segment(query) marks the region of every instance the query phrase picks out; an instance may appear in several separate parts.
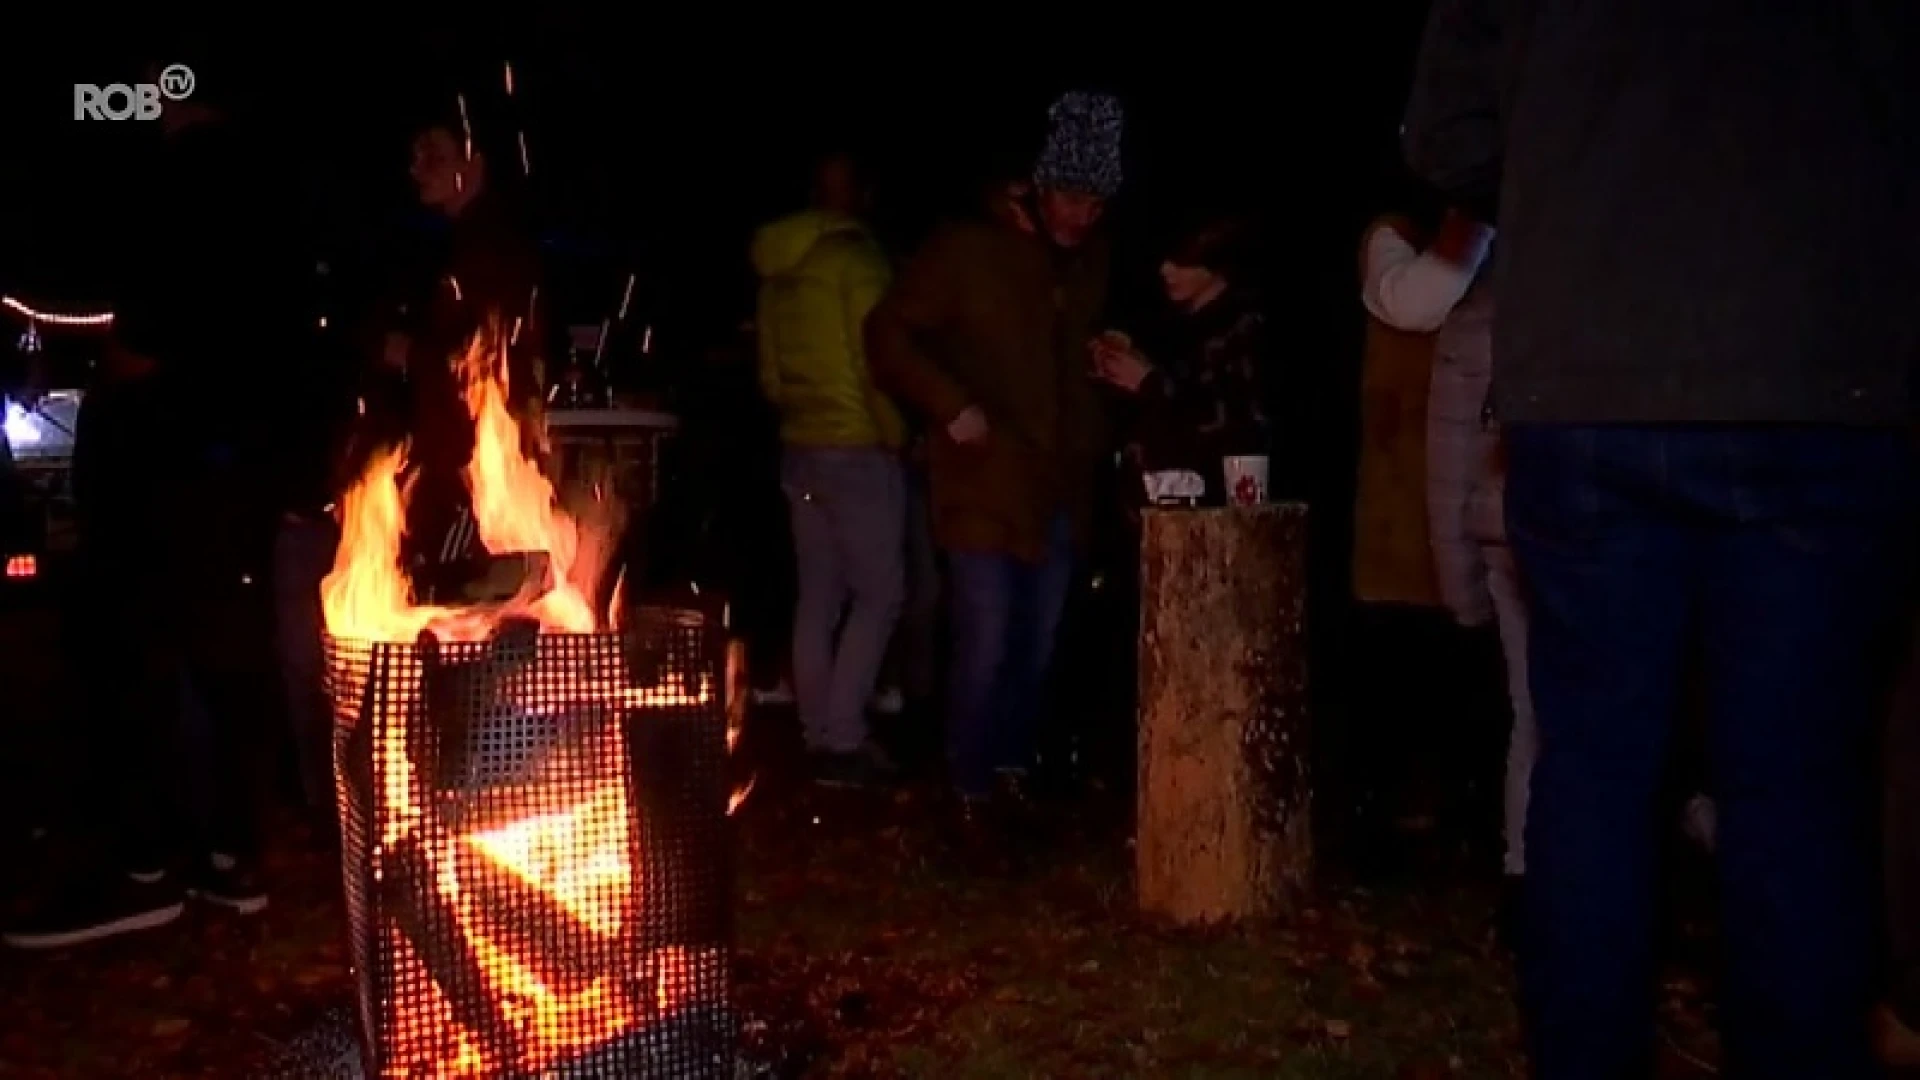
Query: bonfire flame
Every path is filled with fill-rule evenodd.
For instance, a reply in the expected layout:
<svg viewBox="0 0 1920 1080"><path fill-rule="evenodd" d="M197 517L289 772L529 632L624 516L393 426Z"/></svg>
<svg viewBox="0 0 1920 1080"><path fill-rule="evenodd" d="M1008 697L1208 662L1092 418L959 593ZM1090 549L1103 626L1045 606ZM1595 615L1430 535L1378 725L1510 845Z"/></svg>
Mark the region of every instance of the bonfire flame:
<svg viewBox="0 0 1920 1080"><path fill-rule="evenodd" d="M620 1034L636 1021L635 1004L612 975L577 986L549 986L504 942L492 940L478 911L479 899L459 869L466 851L543 895L586 936L617 943L635 922L630 808L624 780L611 778L576 805L552 806L505 825L466 829L435 811L435 796L408 756L404 720L393 716L377 749L386 822L376 855L383 863L402 850L417 850L485 972L495 1000L507 1003L523 1041L508 1051L484 1049L444 999L417 1020L451 1034L455 1045L411 1048L429 1059L392 1063L403 1072L427 1066L440 1076L490 1076L506 1063L489 1058L506 1051L517 1068L547 1069L570 1054ZM464 473L479 541L489 554L544 553L547 572L504 603L451 605L416 603L401 559L407 500L405 447L376 454L343 499L341 539L332 571L321 584L325 627L336 638L411 644L425 631L446 642L488 641L507 620L536 622L542 633L589 633L618 627L619 582L607 610L595 604L620 520L612 502L597 498L577 515L562 508L548 479L524 451L523 429L509 409L503 338L490 330L477 336L457 363L475 432L474 450ZM650 708L705 704L716 688L704 683L637 687L584 674L566 688L571 707ZM658 999L640 1007L670 1009L669 975L693 962L686 956L662 956ZM552 708L553 702L511 702L518 709ZM730 662L729 679L742 677Z"/></svg>
<svg viewBox="0 0 1920 1080"><path fill-rule="evenodd" d="M322 603L327 630L338 638L412 643L425 630L445 641L483 641L507 618L533 619L546 632L592 632L615 624L618 606L597 613L593 603L610 560L619 511L611 501L598 498L588 505L584 522L560 507L551 482L524 452L521 426L508 407L504 349L496 332L478 334L457 365L475 432L474 450L464 475L481 544L489 553L540 552L546 554L550 578L527 583L521 594L505 604L458 606L416 604L401 560L401 541L405 531L405 447L377 453L343 501L341 540L332 572L322 582Z"/></svg>

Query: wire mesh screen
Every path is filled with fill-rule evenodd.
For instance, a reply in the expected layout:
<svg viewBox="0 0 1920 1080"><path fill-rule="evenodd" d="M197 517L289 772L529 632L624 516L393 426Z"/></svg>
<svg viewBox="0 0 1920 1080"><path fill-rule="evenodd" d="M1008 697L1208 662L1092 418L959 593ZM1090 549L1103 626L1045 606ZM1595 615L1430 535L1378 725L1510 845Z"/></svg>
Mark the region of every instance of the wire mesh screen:
<svg viewBox="0 0 1920 1080"><path fill-rule="evenodd" d="M723 644L699 612L644 608L623 632L548 635L509 626L488 642L398 644L328 639L328 676L335 707L335 761L351 944L367 1073L379 1077L702 1077L727 1075L732 1041L726 995L730 925Z"/></svg>

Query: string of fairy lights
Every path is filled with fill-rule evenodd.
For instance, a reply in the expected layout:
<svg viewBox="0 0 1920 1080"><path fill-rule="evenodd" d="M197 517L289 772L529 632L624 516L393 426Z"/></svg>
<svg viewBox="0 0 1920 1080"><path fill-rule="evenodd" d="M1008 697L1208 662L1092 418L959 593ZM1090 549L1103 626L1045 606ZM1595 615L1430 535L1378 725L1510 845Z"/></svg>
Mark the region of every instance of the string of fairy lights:
<svg viewBox="0 0 1920 1080"><path fill-rule="evenodd" d="M35 325L82 328L103 328L111 325L114 317L112 312L61 312L39 309L18 298L7 295L0 295L0 306L27 320L30 326Z"/></svg>

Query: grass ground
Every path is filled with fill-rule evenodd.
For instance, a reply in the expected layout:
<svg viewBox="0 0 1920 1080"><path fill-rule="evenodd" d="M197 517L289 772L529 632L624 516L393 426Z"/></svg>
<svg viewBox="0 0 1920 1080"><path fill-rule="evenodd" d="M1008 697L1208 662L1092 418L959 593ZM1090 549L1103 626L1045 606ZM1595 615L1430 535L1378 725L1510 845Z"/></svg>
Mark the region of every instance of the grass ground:
<svg viewBox="0 0 1920 1080"><path fill-rule="evenodd" d="M834 1049L820 1064L827 1074L963 1077L1311 1077L1518 1076L1505 965L1487 936L1487 896L1455 888L1392 896L1336 889L1289 922L1224 932L1178 932L1143 921L1134 914L1125 840L1100 827L1064 828L1024 876L980 878L959 873L924 825L874 824L872 804L826 799L797 814L768 806L761 824L788 849L803 848L804 869L749 857L742 911L743 964L777 974L774 984L803 988L818 1042ZM916 807L887 806L892 821L912 821ZM836 827L835 817L867 821L866 828Z"/></svg>
<svg viewBox="0 0 1920 1080"><path fill-rule="evenodd" d="M1487 897L1462 887L1388 895L1335 889L1290 922L1229 932L1183 933L1152 926L1132 914L1125 845L1112 830L1064 825L1024 875L979 877L961 871L923 807L908 799L782 795L753 802L741 821L737 988L751 1057L770 1075L969 1077L1198 1077L1331 1078L1519 1075L1505 964L1485 935ZM202 913L151 934L64 953L0 956L0 1075L30 1079L241 1077L348 991L333 868L313 850L293 845L276 862L276 905L255 921Z"/></svg>
<svg viewBox="0 0 1920 1080"><path fill-rule="evenodd" d="M1313 905L1287 921L1210 933L1178 932L1143 921L1133 910L1124 807L1093 803L1046 814L1047 831L1026 873L981 875L953 856L936 812L919 797L826 796L770 780L747 804L738 821L736 998L743 1015L746 1050L757 1076L984 1078L1262 1078L1266 1080L1413 1079L1522 1076L1507 962L1487 932L1493 896L1487 885L1444 872L1370 890L1327 881ZM277 1049L349 996L336 865L296 829L280 828L274 839L272 908L250 921L194 909L182 922L147 934L54 954L0 954L0 1076L13 1080L246 1080ZM57 852L36 850L1 860L0 897L30 890L56 876ZM1677 984L1669 1029L1700 1031L1696 991Z"/></svg>

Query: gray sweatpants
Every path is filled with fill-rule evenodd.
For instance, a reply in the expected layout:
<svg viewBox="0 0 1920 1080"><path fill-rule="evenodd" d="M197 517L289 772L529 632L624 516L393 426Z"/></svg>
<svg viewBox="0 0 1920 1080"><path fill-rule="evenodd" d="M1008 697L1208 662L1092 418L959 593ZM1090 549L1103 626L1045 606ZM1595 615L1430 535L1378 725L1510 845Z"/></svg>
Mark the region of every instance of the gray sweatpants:
<svg viewBox="0 0 1920 1080"><path fill-rule="evenodd" d="M856 751L867 738L866 706L873 692L904 600L906 503L904 466L896 454L882 449L787 448L782 461L782 485L790 506L798 572L793 644L794 683L801 722L809 749L842 752Z"/></svg>

